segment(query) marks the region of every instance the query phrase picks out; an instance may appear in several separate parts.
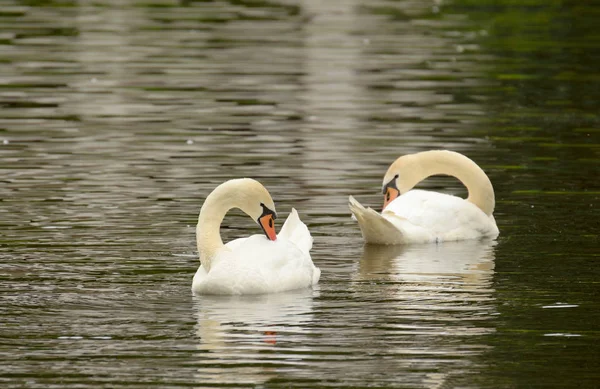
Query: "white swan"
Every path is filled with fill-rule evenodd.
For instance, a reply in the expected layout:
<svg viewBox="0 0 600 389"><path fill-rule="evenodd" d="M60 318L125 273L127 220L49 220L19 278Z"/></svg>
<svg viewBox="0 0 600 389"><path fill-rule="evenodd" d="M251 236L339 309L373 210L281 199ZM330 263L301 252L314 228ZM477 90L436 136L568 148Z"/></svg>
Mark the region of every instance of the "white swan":
<svg viewBox="0 0 600 389"><path fill-rule="evenodd" d="M320 270L314 266L309 251L312 247L312 238L306 226L300 219L294 208L277 236L273 223L276 215L273 201L267 190L256 180L246 178L226 181L213 190L206 199L200 211L197 228L197 245L201 264L193 279L192 292L199 294L221 294L226 295L259 294L277 292L308 287L317 283L320 276ZM233 208L239 208L259 224L267 237L259 235L236 239L224 245L220 236L220 225L226 213Z"/></svg>
<svg viewBox="0 0 600 389"><path fill-rule="evenodd" d="M350 195L349 202L350 210L357 221L366 242L377 244L398 244L464 240L484 237L495 238L500 234L492 214L495 206L494 190L489 179L483 170L474 162L465 156L456 152L437 150L433 150L399 157L388 169L383 181L384 205L381 215L370 208L366 209ZM426 178L437 174L450 175L459 179L468 189L469 194L467 200L451 195L421 190L411 190L415 185Z"/></svg>

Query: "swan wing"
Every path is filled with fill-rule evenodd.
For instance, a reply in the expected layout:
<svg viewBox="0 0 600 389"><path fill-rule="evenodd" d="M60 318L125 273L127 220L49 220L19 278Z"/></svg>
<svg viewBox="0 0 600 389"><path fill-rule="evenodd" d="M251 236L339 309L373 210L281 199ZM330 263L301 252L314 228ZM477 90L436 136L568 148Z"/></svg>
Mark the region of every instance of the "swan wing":
<svg viewBox="0 0 600 389"><path fill-rule="evenodd" d="M307 227L300 219L296 209L292 208L291 212L286 220L279 233L277 238L287 240L293 243L304 252L308 254L312 247L313 239Z"/></svg>

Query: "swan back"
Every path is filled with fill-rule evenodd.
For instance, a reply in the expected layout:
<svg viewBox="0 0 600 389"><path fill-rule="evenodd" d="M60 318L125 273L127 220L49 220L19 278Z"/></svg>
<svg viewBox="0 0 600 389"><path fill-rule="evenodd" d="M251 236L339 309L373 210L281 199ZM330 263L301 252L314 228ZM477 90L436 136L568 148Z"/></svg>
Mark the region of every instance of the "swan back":
<svg viewBox="0 0 600 389"><path fill-rule="evenodd" d="M205 294L238 295L273 293L303 288L316 284L320 276L320 270L315 267L309 255L285 239L270 241L261 235L254 235L247 238L240 239L226 245L226 250L220 250L213 260L213 267L207 272L202 265L194 276L192 289L194 293Z"/></svg>
<svg viewBox="0 0 600 389"><path fill-rule="evenodd" d="M450 241L488 237L495 238L499 233L493 216L487 215L474 204L459 197L441 193L421 190L411 190L391 202L382 213L383 217L389 220L400 230L411 236L411 241Z"/></svg>

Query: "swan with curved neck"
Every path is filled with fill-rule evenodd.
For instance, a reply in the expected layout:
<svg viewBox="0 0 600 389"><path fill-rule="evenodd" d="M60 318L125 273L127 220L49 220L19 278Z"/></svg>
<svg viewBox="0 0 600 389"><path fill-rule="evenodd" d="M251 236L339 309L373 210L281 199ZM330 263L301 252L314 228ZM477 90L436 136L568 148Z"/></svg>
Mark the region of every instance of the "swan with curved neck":
<svg viewBox="0 0 600 389"><path fill-rule="evenodd" d="M233 208L237 208L247 214L260 225L267 237L271 240L277 240L273 222L276 217L275 207L272 198L264 186L257 181L245 178L230 180L218 186L206 199L199 214L196 232L197 236L197 245L201 263L209 271L211 266L211 261L215 254L224 247L220 234L220 226L227 212Z"/></svg>
<svg viewBox="0 0 600 389"><path fill-rule="evenodd" d="M368 243L393 244L416 242L437 242L447 240L458 240L498 236L498 231L493 215L495 200L493 186L484 171L473 161L460 153L442 150L432 150L400 157L390 165L383 179L384 206L381 214L363 206L350 196L350 209L359 223L363 236ZM413 189L415 185L430 176L439 174L452 176L458 179L465 185L469 194L466 200L450 195L434 192Z"/></svg>
<svg viewBox="0 0 600 389"><path fill-rule="evenodd" d="M277 292L311 286L318 282L320 271L313 264L309 252L312 246L312 238L305 224L301 222L296 211L292 210L279 235L276 234L274 223L276 216L275 206L269 192L256 180L244 178L227 181L215 188L206 199L201 209L196 230L198 251L201 264L194 277L192 289L195 293L216 294L253 294ZM233 208L238 208L256 221L262 229L265 236L258 235L237 239L224 244L220 235L220 226L227 212Z"/></svg>
<svg viewBox="0 0 600 389"><path fill-rule="evenodd" d="M386 197L384 208L399 195L407 192L424 179L434 175L446 175L453 176L462 182L467 189L469 194L467 200L477 206L487 215L492 215L495 205L494 191L491 182L483 170L473 161L460 153L443 150L433 150L399 157L388 169L383 179L383 190Z"/></svg>

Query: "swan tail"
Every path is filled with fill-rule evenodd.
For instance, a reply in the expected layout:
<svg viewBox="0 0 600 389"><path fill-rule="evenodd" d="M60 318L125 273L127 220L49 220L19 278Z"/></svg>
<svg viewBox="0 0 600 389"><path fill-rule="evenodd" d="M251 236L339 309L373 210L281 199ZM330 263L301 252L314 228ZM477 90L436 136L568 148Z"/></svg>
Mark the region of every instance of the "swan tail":
<svg viewBox="0 0 600 389"><path fill-rule="evenodd" d="M353 216L358 223L363 237L366 243L379 244L399 244L404 243L404 237L402 233L395 225L380 214L371 208L366 208L361 204L351 195L349 198L349 207Z"/></svg>
<svg viewBox="0 0 600 389"><path fill-rule="evenodd" d="M293 207L291 212L281 229L278 235L278 238L284 238L294 243L299 248L308 254L312 247L313 239L306 225L301 221L297 212Z"/></svg>

